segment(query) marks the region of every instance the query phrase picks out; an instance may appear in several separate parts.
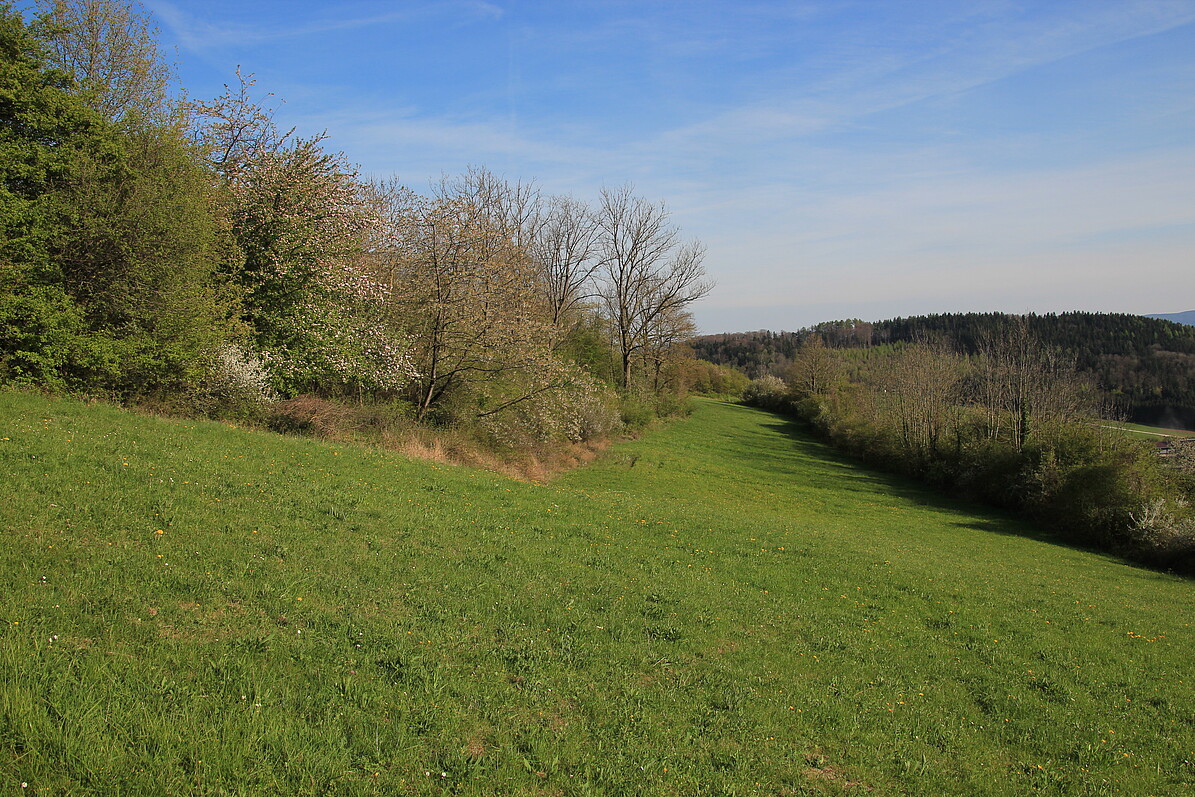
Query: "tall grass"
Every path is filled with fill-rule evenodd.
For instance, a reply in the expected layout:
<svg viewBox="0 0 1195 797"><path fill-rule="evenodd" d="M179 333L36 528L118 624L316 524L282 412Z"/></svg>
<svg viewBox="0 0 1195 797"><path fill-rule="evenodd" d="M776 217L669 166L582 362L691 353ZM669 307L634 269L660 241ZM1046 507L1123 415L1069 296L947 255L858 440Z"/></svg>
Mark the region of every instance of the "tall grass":
<svg viewBox="0 0 1195 797"><path fill-rule="evenodd" d="M1195 697L1190 676L1192 583L1065 547L1011 519L942 500L907 482L859 470L770 413L702 401L691 419L611 449L601 461L540 487L482 471L414 462L393 453L199 423L145 419L107 407L0 392L0 472L7 500L0 505L0 790L16 794L841 794L1176 794L1195 789Z"/></svg>

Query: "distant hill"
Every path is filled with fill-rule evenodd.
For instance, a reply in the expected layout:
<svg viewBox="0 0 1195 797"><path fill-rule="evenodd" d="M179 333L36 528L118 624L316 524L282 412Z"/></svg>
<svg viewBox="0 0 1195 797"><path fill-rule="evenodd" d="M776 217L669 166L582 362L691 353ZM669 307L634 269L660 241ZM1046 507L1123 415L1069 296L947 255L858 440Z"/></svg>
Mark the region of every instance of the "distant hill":
<svg viewBox="0 0 1195 797"><path fill-rule="evenodd" d="M1025 316L1030 330L1045 345L1059 348L1072 354L1079 369L1093 377L1102 390L1113 396L1130 420L1140 423L1195 429L1195 328L1175 321L1127 314L1072 313ZM857 320L829 322L796 332L751 332L703 336L692 343L697 356L715 363L737 368L753 378L768 373L781 375L804 337L816 331L831 347L850 348L933 339L947 341L963 353L975 354L983 340L1007 324L1011 317L997 312L916 316L869 323Z"/></svg>
<svg viewBox="0 0 1195 797"><path fill-rule="evenodd" d="M1184 312L1165 314L1152 314L1145 317L1156 319L1167 320L1178 323L1188 325L1195 325L1195 310L1184 311Z"/></svg>

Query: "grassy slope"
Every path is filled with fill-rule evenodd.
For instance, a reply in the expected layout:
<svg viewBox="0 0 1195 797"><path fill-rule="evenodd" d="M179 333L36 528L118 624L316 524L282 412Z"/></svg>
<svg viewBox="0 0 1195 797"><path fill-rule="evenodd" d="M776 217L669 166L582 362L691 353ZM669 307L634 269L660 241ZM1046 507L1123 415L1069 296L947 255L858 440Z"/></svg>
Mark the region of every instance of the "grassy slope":
<svg viewBox="0 0 1195 797"><path fill-rule="evenodd" d="M1195 789L1195 702L1190 621L1195 584L1049 543L1008 519L939 500L918 487L855 469L772 415L704 401L693 419L612 451L604 461L545 486L512 483L487 473L411 462L390 454L199 424L147 420L106 408L0 392L0 475L9 486L0 509L0 623L0 790L6 793L125 793L802 794L868 790L879 794L1181 793Z"/></svg>
<svg viewBox="0 0 1195 797"><path fill-rule="evenodd" d="M1121 423L1113 427L1122 429L1127 432L1136 434L1143 437L1151 438L1155 440L1162 437L1174 437L1178 438L1195 437L1195 432L1185 430L1170 428L1127 423Z"/></svg>

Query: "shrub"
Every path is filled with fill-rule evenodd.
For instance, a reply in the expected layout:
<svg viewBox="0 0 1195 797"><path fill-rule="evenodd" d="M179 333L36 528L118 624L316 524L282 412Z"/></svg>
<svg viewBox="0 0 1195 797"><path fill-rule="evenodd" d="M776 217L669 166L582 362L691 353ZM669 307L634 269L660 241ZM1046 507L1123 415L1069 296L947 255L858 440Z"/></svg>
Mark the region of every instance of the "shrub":
<svg viewBox="0 0 1195 797"><path fill-rule="evenodd" d="M773 375L766 375L751 381L743 390L743 401L750 405L773 410L783 410L788 408L788 401L789 389L783 380Z"/></svg>
<svg viewBox="0 0 1195 797"><path fill-rule="evenodd" d="M269 428L280 433L295 434L311 434L323 437L336 437L350 426L349 422L353 413L349 406L310 395L303 395L272 405L267 421Z"/></svg>
<svg viewBox="0 0 1195 797"><path fill-rule="evenodd" d="M201 413L214 417L256 417L265 406L278 399L270 383L270 375L263 360L235 344L225 344L219 348L213 357L197 397L197 408Z"/></svg>
<svg viewBox="0 0 1195 797"><path fill-rule="evenodd" d="M77 366L78 350L84 327L82 315L72 300L57 286L34 285L6 290L0 287L0 379L13 384L41 385L55 390L65 388L70 371Z"/></svg>
<svg viewBox="0 0 1195 797"><path fill-rule="evenodd" d="M1130 513L1131 525L1129 533L1136 547L1155 561L1189 571L1195 563L1195 519L1185 498L1170 500L1155 498L1141 504L1136 511Z"/></svg>

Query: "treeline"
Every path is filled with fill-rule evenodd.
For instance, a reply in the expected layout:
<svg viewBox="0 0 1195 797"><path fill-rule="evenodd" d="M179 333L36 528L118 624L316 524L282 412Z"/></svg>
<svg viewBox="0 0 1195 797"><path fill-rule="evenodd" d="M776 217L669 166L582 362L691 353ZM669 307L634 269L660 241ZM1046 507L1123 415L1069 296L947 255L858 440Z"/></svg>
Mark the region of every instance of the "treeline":
<svg viewBox="0 0 1195 797"><path fill-rule="evenodd" d="M504 180L480 167L443 180L425 195L393 181L363 180L342 154L326 150L324 138L280 129L245 78L211 102L185 102L159 52L152 18L138 6L112 0L43 0L29 21L8 3L0 4L0 382L159 403L217 417L253 416L299 396L388 406L427 423L475 425L497 442L516 446L537 440L584 440L673 407L685 388L709 369L684 362L693 326L687 307L708 292L701 243L684 239L663 205L637 196L630 186L606 189L593 202L542 194L533 183Z"/></svg>
<svg viewBox="0 0 1195 797"><path fill-rule="evenodd" d="M779 374L788 366L804 338L817 333L827 345L836 348L870 347L893 343L931 342L945 345L965 356L976 356L985 341L1005 333L1011 326L1024 324L1031 335L1043 345L1058 350L1074 362L1075 367L1109 397L1109 411L1134 422L1195 429L1195 327L1135 315L1072 312L1060 314L1014 316L998 313L945 314L909 317L871 323L855 320L824 323L800 332L753 332L700 337L692 345L699 358L739 369L753 378L767 374Z"/></svg>
<svg viewBox="0 0 1195 797"><path fill-rule="evenodd" d="M1025 319L975 340L975 354L966 354L944 343L889 343L863 348L830 348L817 333L807 334L779 376L768 374L753 380L743 395L748 403L795 415L830 443L873 465L921 479L956 494L1022 512L1083 545L1115 551L1166 567L1195 572L1195 519L1189 501L1195 482L1191 474L1165 466L1149 444L1094 422L1102 396L1065 351L1043 344Z"/></svg>

